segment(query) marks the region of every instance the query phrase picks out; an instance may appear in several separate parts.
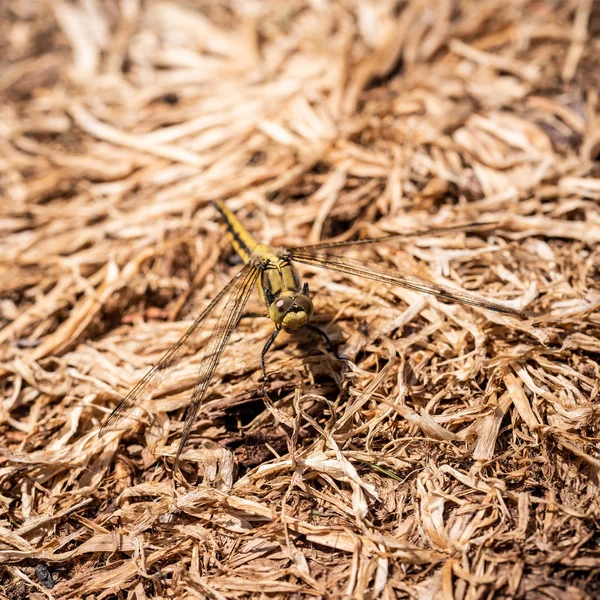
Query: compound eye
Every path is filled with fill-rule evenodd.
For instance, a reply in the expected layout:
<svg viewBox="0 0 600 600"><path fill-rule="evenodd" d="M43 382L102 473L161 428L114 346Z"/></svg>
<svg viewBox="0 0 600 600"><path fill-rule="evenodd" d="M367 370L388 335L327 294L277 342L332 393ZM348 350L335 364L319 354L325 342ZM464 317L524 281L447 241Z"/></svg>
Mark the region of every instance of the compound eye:
<svg viewBox="0 0 600 600"><path fill-rule="evenodd" d="M275 302L275 307L278 314L282 316L290 309L293 303L293 298L281 298Z"/></svg>
<svg viewBox="0 0 600 600"><path fill-rule="evenodd" d="M313 312L313 303L309 297L301 295L297 297L295 301L297 306L310 317Z"/></svg>

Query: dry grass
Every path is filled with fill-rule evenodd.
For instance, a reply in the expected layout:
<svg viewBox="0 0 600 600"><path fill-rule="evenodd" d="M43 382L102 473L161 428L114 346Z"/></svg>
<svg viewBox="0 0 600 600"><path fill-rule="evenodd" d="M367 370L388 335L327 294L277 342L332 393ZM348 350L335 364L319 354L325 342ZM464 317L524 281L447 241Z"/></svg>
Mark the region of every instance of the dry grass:
<svg viewBox="0 0 600 600"><path fill-rule="evenodd" d="M4 0L0 5L0 457L0 598L258 598L579 599L600 597L599 259L600 223L600 9L589 0L362 1L248 0L226 4L127 0ZM310 335L280 336L270 359L269 407L260 399L259 353L273 325L264 320L243 321L233 336L183 458L188 486L174 483L170 471L199 358L188 355L140 415L142 422L98 439L98 427L121 397L180 335L236 269L208 198L223 197L259 239L278 244L387 233L480 220L499 221L493 232L425 238L373 249L371 258L442 282L447 281L546 315L525 322L334 274L303 269L315 294L319 323L353 360L345 366L326 353Z"/></svg>

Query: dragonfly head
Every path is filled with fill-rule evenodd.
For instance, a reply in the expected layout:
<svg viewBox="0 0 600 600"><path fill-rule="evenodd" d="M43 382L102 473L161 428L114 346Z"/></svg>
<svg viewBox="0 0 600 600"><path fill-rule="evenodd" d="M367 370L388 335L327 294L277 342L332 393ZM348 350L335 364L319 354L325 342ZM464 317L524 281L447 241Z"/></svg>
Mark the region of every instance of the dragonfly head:
<svg viewBox="0 0 600 600"><path fill-rule="evenodd" d="M269 310L269 316L274 323L288 333L294 333L306 325L311 317L314 311L313 303L307 294L300 293L292 296L281 296L270 305Z"/></svg>

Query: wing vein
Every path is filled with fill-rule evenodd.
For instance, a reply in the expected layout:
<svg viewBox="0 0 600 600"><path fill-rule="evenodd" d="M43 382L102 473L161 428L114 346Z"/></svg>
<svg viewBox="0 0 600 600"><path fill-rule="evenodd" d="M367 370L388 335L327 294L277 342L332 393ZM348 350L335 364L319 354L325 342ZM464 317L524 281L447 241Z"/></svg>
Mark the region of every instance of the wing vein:
<svg viewBox="0 0 600 600"><path fill-rule="evenodd" d="M288 251L291 259L298 262L343 273L403 287L411 290L436 296L444 299L503 313L515 315L523 318L527 316L524 312L478 296L463 290L431 282L416 276L392 271L367 262L334 255L308 252L302 250Z"/></svg>
<svg viewBox="0 0 600 600"><path fill-rule="evenodd" d="M163 356L160 360L130 391L114 410L99 431L100 438L111 430L115 429L118 425L127 415L132 407L146 399L160 384L165 376L184 354L190 350L197 335L201 329L201 324L227 294L235 295L237 290L241 289L255 269L248 263L225 286L215 297L184 334Z"/></svg>
<svg viewBox="0 0 600 600"><path fill-rule="evenodd" d="M233 331L239 320L251 293L254 288L259 272L257 267L251 266L242 279L240 285L236 287L219 317L202 353L198 374L191 401L187 411L185 422L176 456L176 463L188 439L196 416L202 403L215 370Z"/></svg>
<svg viewBox="0 0 600 600"><path fill-rule="evenodd" d="M432 228L425 230L387 235L385 236L373 237L360 240L339 241L333 242L323 242L311 245L307 245L300 247L288 248L289 252L302 252L307 250L311 252L316 252L322 250L333 249L373 244L385 243L405 238L409 238L422 237L430 235L439 235L473 230L487 227L498 226L498 222L473 222L465 224L446 227Z"/></svg>

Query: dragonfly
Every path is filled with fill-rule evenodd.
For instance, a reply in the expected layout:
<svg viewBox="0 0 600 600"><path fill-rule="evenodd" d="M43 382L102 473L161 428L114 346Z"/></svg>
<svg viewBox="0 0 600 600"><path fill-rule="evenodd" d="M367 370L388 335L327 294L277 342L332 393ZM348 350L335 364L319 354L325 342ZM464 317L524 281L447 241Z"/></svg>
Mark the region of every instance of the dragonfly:
<svg viewBox="0 0 600 600"><path fill-rule="evenodd" d="M258 242L221 200L213 200L212 204L220 214L229 240L244 265L213 299L182 336L164 355L159 361L129 392L113 411L99 431L100 436L117 428L133 408L150 398L170 369L176 365L183 356L192 353L204 329L203 324L219 304L223 307L202 349L198 371L175 459L177 463L189 437L193 426L225 348L237 324L244 315L244 310L253 290L257 287L268 316L275 325L261 352L261 364L264 396L267 377L265 357L280 332L295 333L304 328L310 329L323 337L334 354L339 357L327 334L309 322L315 311L307 282L302 282L293 263L300 263L436 296L442 299L523 318L528 316L522 311L460 289L432 282L413 275L388 269L376 263L331 253L339 249L384 244L397 239L455 232L491 225L494 223L475 223L348 241L332 241L291 248L275 249Z"/></svg>

